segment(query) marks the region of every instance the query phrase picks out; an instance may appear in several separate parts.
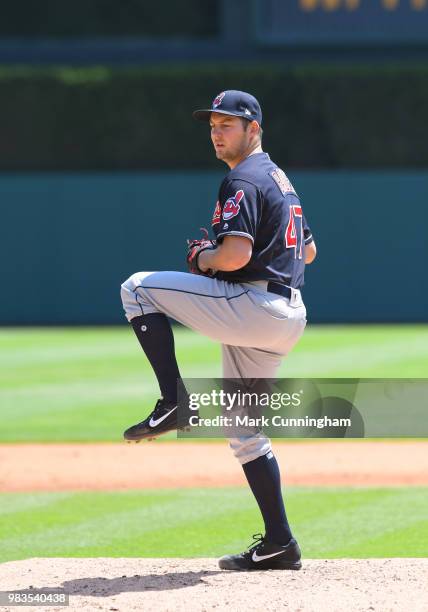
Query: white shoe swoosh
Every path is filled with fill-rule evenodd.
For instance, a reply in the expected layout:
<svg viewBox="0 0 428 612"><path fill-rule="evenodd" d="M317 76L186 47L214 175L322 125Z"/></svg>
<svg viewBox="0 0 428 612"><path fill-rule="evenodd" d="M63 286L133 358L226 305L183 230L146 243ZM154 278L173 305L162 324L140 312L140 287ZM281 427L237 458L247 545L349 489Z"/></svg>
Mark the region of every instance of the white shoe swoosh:
<svg viewBox="0 0 428 612"><path fill-rule="evenodd" d="M153 428L160 424L161 423L173 412L177 409L177 406L175 406L175 407L161 417L155 420L152 417L149 422L149 426Z"/></svg>
<svg viewBox="0 0 428 612"><path fill-rule="evenodd" d="M256 551L254 551L252 556L252 560L255 562L259 562L266 559L282 554L285 551L279 551L271 554L258 556Z"/></svg>

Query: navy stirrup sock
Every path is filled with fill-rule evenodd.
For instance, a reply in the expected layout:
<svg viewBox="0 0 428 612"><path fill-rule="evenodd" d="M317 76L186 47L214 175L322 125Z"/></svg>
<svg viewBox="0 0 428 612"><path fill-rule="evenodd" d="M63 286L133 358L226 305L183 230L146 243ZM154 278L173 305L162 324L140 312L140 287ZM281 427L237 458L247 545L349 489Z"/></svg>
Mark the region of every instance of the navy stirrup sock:
<svg viewBox="0 0 428 612"><path fill-rule="evenodd" d="M135 317L131 320L131 324L138 339L154 371L157 378L162 396L167 401L173 403L177 403L177 382L180 376L175 354L174 338L171 326L166 316L162 313L152 313Z"/></svg>
<svg viewBox="0 0 428 612"><path fill-rule="evenodd" d="M281 545L287 544L292 536L286 515L281 491L280 474L278 464L272 452L269 453L245 464L242 466L246 477L252 491L256 499L264 521L266 532L266 538L271 541Z"/></svg>

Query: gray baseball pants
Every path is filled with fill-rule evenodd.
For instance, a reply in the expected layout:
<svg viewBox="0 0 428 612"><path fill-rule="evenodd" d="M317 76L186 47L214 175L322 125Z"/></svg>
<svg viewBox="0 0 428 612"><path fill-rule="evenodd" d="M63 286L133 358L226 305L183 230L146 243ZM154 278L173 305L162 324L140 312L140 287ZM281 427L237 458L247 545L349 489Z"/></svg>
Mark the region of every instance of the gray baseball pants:
<svg viewBox="0 0 428 612"><path fill-rule="evenodd" d="M163 272L137 272L125 281L120 290L127 321L143 314L161 312L188 327L222 344L223 378L275 378L283 357L293 348L303 333L306 323L306 310L299 290L293 290L290 299L266 291L267 281L258 281L243 283L232 283L209 277L180 272L167 271ZM237 460L244 464L268 453L271 449L270 440L262 433L246 437L228 439Z"/></svg>

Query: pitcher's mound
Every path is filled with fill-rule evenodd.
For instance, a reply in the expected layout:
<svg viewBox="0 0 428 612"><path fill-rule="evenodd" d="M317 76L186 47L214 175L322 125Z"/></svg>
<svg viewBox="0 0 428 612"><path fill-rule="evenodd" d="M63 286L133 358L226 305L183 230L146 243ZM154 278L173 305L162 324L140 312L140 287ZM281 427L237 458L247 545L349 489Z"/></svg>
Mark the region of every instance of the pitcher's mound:
<svg viewBox="0 0 428 612"><path fill-rule="evenodd" d="M0 591L19 590L23 593L33 593L40 589L70 594L69 608L54 606L42 609L57 610L101 610L126 612L134 610L179 611L225 610L240 611L259 610L321 611L399 611L426 612L428 608L428 559L306 560L301 571L231 572L219 570L215 559L163 559L131 558L59 559L35 558L30 560L10 562L2 564L0 574Z"/></svg>

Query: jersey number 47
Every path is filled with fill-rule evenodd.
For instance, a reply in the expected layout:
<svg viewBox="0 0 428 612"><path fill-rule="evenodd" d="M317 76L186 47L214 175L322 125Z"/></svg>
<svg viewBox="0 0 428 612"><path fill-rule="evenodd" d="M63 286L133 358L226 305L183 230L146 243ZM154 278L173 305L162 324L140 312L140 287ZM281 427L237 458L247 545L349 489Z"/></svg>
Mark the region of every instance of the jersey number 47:
<svg viewBox="0 0 428 612"><path fill-rule="evenodd" d="M303 230L303 220L302 207L298 205L290 205L290 216L285 235L285 242L286 248L294 248L294 258L302 259Z"/></svg>

